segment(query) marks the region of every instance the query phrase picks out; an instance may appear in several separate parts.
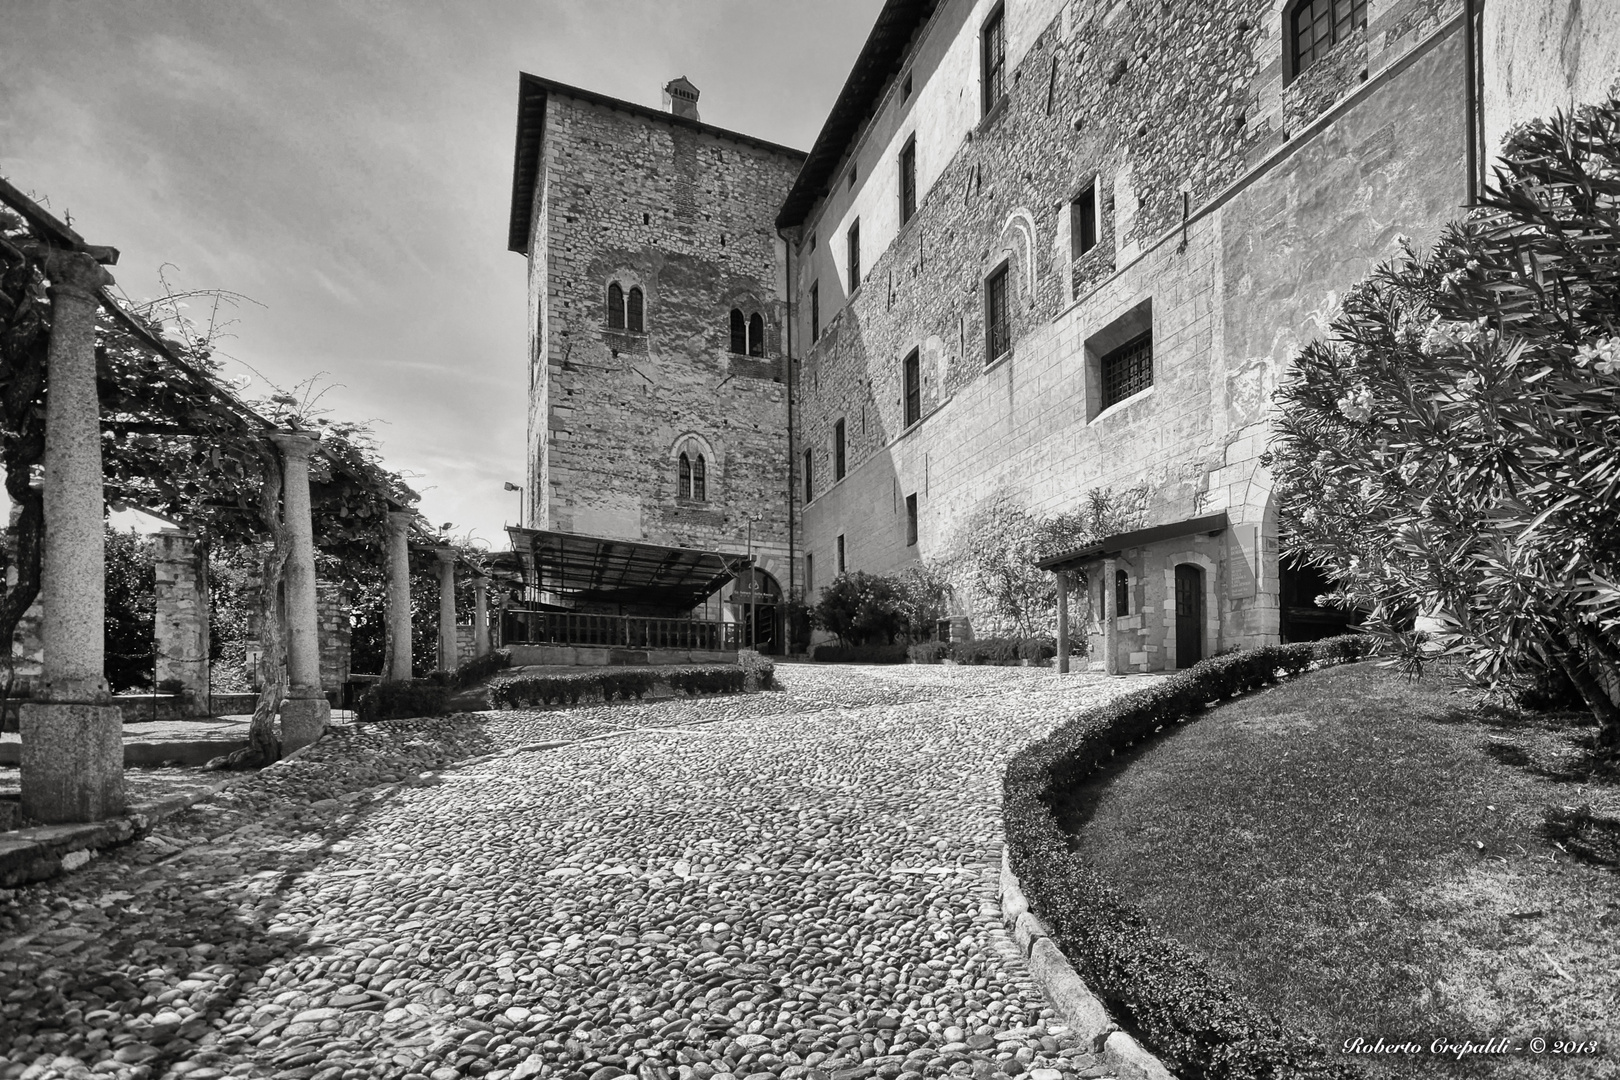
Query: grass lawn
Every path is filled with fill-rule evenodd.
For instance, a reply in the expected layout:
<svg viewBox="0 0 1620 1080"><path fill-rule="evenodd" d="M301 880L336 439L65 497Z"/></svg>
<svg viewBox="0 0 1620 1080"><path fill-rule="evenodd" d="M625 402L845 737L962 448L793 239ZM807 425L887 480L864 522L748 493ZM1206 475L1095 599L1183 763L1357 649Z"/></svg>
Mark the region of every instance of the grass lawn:
<svg viewBox="0 0 1620 1080"><path fill-rule="evenodd" d="M1615 835L1600 830L1557 841L1543 831L1548 808L1590 807L1593 815L1620 819L1620 776L1594 768L1578 748L1594 729L1518 719L1478 704L1477 695L1443 675L1409 681L1372 663L1323 670L1212 711L1066 794L1064 818L1082 853L1167 934L1202 956L1245 997L1338 1052L1346 1039L1405 1041L1508 1039L1526 1052L1447 1065L1432 1055L1355 1058L1379 1076L1620 1077L1620 873L1612 863ZM1531 1056L1530 1038L1598 1042L1597 1054Z"/></svg>

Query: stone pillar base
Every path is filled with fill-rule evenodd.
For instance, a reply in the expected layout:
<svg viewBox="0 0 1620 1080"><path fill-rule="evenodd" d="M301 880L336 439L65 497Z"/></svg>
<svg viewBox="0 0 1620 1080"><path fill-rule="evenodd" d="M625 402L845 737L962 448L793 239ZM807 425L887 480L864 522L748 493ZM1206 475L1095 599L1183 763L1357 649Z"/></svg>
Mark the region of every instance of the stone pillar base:
<svg viewBox="0 0 1620 1080"><path fill-rule="evenodd" d="M21 762L21 814L45 824L83 823L104 820L124 814L126 807L121 711L117 706L39 702L28 702L20 705Z"/></svg>
<svg viewBox="0 0 1620 1080"><path fill-rule="evenodd" d="M282 753L290 753L315 742L322 734L330 718L330 704L323 695L308 697L299 696L286 698L280 706Z"/></svg>

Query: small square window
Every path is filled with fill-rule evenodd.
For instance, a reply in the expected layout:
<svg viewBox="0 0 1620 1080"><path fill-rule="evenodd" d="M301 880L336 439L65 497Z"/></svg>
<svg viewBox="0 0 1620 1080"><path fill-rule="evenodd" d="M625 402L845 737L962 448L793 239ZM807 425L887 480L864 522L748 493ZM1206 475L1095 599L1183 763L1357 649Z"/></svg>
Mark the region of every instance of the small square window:
<svg viewBox="0 0 1620 1080"><path fill-rule="evenodd" d="M1150 330L1101 358L1102 407L1105 409L1150 387L1153 381L1152 364L1152 335Z"/></svg>

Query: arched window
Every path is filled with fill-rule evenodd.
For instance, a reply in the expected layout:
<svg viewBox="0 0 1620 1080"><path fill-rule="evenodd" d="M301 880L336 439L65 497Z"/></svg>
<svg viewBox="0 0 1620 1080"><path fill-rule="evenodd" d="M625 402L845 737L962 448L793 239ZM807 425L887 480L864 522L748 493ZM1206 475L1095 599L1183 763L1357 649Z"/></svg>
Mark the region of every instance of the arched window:
<svg viewBox="0 0 1620 1080"><path fill-rule="evenodd" d="M698 453L693 463L691 474L691 498L700 501L706 501L707 497L706 472L706 463L704 455Z"/></svg>
<svg viewBox="0 0 1620 1080"><path fill-rule="evenodd" d="M733 308L730 313L730 352L737 354L747 354L747 331L745 318L741 310Z"/></svg>
<svg viewBox="0 0 1620 1080"><path fill-rule="evenodd" d="M691 460L686 453L682 452L679 456L679 497L688 498L692 496L693 472Z"/></svg>
<svg viewBox="0 0 1620 1080"><path fill-rule="evenodd" d="M1123 570L1118 570L1115 575L1116 611L1116 616L1124 616L1129 614L1130 601L1129 574Z"/></svg>
<svg viewBox="0 0 1620 1080"><path fill-rule="evenodd" d="M623 289L616 281L609 284L607 296L607 325L609 329L625 329L625 313Z"/></svg>
<svg viewBox="0 0 1620 1080"><path fill-rule="evenodd" d="M641 287L633 287L628 291L626 324L629 331L636 332L644 332L644 296Z"/></svg>
<svg viewBox="0 0 1620 1080"><path fill-rule="evenodd" d="M748 333L748 355L754 357L763 357L765 353L764 343L765 331L763 318L759 313L755 313L749 318Z"/></svg>

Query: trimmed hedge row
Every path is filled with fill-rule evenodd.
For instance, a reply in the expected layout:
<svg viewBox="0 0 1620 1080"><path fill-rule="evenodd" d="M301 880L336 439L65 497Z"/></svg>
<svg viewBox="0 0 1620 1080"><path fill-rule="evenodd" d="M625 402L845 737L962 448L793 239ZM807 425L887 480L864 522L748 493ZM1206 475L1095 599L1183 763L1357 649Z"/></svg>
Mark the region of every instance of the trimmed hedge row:
<svg viewBox="0 0 1620 1080"><path fill-rule="evenodd" d="M443 683L432 679L415 679L407 681L375 684L364 693L356 704L356 721L371 722L403 718L442 716L447 714L449 691Z"/></svg>
<svg viewBox="0 0 1620 1080"><path fill-rule="evenodd" d="M834 663L845 662L888 663L904 663L907 659L907 646L900 644L883 645L842 646L838 645L817 645L810 648L810 659L814 662Z"/></svg>
<svg viewBox="0 0 1620 1080"><path fill-rule="evenodd" d="M925 642L911 645L907 654L913 663L934 664L946 659L962 664L1011 666L1025 660L1041 663L1056 656L1057 648L1056 639L1049 637L1005 637L953 642Z"/></svg>
<svg viewBox="0 0 1620 1080"><path fill-rule="evenodd" d="M1290 1075L1339 1078L1359 1075L1347 1065L1325 1059L1315 1041L1293 1034L1240 999L1185 947L1164 938L1075 853L1049 807L1054 792L1083 781L1119 751L1203 710L1209 704L1306 670L1314 662L1329 664L1358 660L1369 653L1372 639L1352 635L1311 643L1259 647L1208 659L1171 677L1078 715L1011 758L1004 776L1004 826L1011 865L1031 903L1088 984L1104 997L1115 1016L1130 1026L1181 1075L1216 1080L1261 1080Z"/></svg>
<svg viewBox="0 0 1620 1080"><path fill-rule="evenodd" d="M607 669L601 671L521 677L498 683L491 688L491 705L503 709L558 704L578 705L582 700L610 702L614 700L641 700L662 680L676 692L690 695L744 692L751 677L766 679L767 685L774 684L774 666L765 662L766 671L752 673L742 665L706 665L655 671L650 669Z"/></svg>
<svg viewBox="0 0 1620 1080"><path fill-rule="evenodd" d="M775 663L757 652L741 651L737 662L745 674L745 690L750 691L771 690L780 689L774 677Z"/></svg>
<svg viewBox="0 0 1620 1080"><path fill-rule="evenodd" d="M463 689L512 666L512 656L509 650L497 649L467 662L459 667L451 676L451 684L457 689Z"/></svg>

